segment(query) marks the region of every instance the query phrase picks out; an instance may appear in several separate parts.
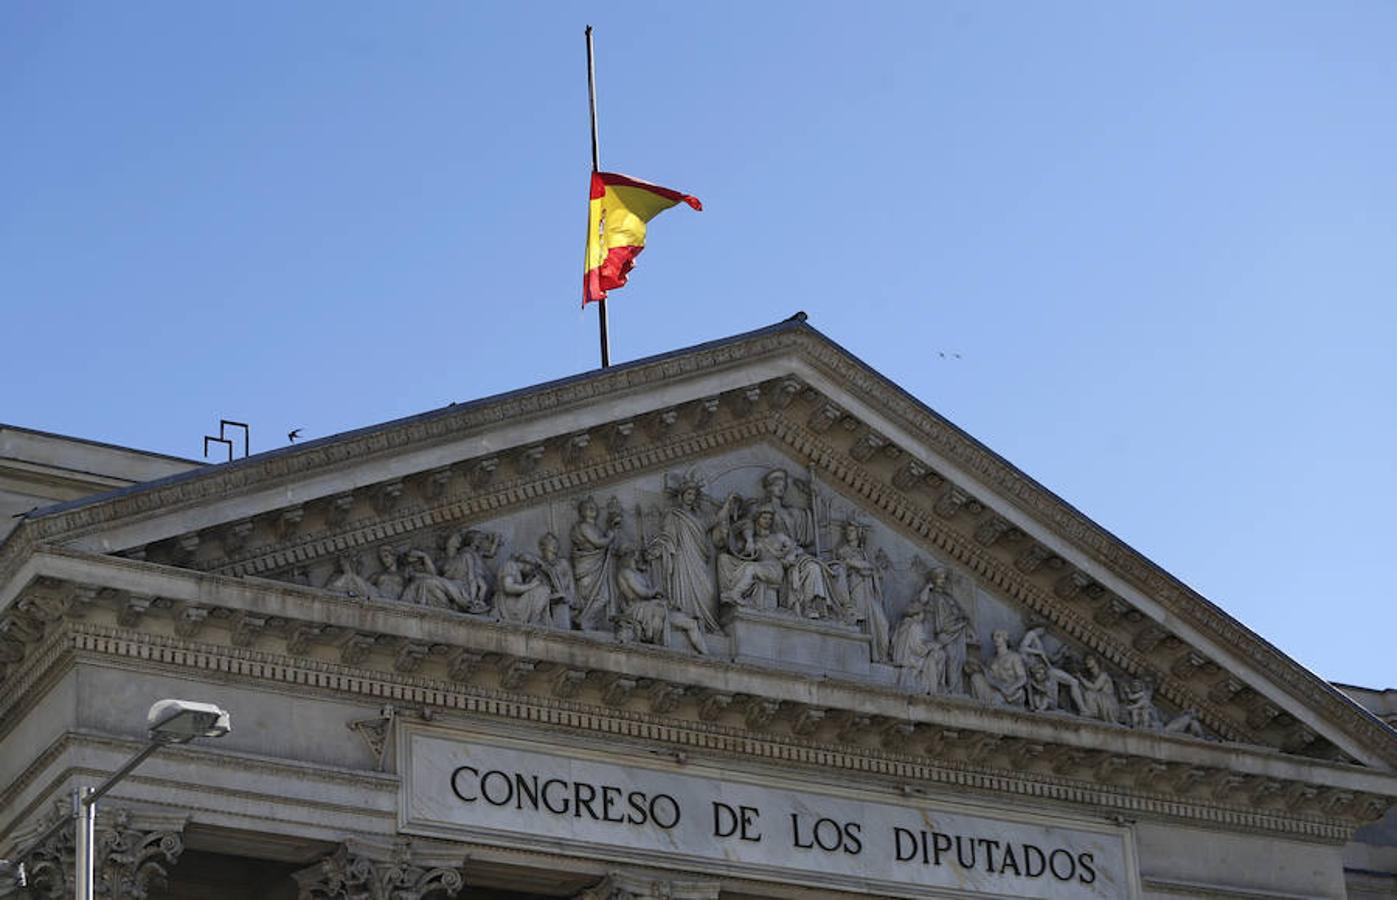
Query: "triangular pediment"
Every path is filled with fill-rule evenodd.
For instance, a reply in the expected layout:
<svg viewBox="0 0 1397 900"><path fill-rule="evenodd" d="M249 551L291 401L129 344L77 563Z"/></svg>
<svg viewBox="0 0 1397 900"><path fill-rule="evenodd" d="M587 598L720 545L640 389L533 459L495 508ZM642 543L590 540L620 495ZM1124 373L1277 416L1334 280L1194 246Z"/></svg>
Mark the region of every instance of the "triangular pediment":
<svg viewBox="0 0 1397 900"><path fill-rule="evenodd" d="M997 712L1218 742L1265 746L1291 754L1389 769L1397 762L1394 732L1234 620L799 320L735 338L186 474L32 515L0 549L0 581L23 591L21 569L36 550L51 545L72 553L109 554L221 578L270 579L362 604L417 604L427 613L527 630L578 632L600 641L662 645L663 652L844 679L930 703L984 704ZM562 587L541 538L553 534L572 586ZM595 501L597 520L579 525L583 497ZM645 606L647 584L673 606ZM924 622L915 632L906 619L916 609Z"/></svg>

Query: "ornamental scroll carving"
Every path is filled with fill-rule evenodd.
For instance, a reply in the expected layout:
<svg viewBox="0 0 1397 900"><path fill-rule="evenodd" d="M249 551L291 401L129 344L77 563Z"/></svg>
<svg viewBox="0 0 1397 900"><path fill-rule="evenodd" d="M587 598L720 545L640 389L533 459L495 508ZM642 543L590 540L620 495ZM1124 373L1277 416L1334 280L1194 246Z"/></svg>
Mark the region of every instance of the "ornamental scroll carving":
<svg viewBox="0 0 1397 900"><path fill-rule="evenodd" d="M434 865L432 861L420 859L409 839L401 838L395 841L386 859L380 859L349 843L341 844L334 853L314 865L292 874L298 886L298 900L419 900L431 896L455 897L465 885L461 866Z"/></svg>
<svg viewBox="0 0 1397 900"><path fill-rule="evenodd" d="M146 900L151 892L163 889L168 879L168 869L177 863L183 850L182 830L186 819L172 816L144 816L136 819L129 810L117 808L105 817L100 810L95 832L94 865L94 888L97 896L117 900ZM57 900L74 896L73 876L75 865L74 835L66 829L35 849L24 862L28 881L28 897ZM54 816L67 819L72 818L63 802L56 805ZM56 820L50 816L48 824Z"/></svg>
<svg viewBox="0 0 1397 900"><path fill-rule="evenodd" d="M958 696L1032 712L1075 715L1130 727L1203 737L1196 715L1186 711L1168 716L1153 705L1153 685L1107 672L1100 658L1076 654L1002 604L986 599L966 575L922 559L919 550L886 531L808 474L763 461L753 452L706 476L694 471L667 473L659 485L637 481L610 497L583 496L487 527L458 527L420 536L410 546L377 546L369 573L359 571L365 561L351 554L337 557L323 582L326 589L356 598L418 605L520 626L608 634L616 640L702 654L730 651L738 619L754 617L774 627L808 627L866 644L868 678L920 695Z"/></svg>
<svg viewBox="0 0 1397 900"><path fill-rule="evenodd" d="M671 880L650 878L617 872L611 872L597 884L575 895L572 900L719 900L720 884L715 882Z"/></svg>

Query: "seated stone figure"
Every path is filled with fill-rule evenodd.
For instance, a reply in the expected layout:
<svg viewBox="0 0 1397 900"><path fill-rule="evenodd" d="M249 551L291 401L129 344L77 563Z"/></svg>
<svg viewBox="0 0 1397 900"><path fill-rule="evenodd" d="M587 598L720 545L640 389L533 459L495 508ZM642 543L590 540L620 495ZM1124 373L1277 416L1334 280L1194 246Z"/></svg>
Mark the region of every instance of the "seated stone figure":
<svg viewBox="0 0 1397 900"><path fill-rule="evenodd" d="M1073 706L1073 712L1082 713L1086 705L1078 679L1052 663L1042 643L1042 636L1045 630L1041 625L1027 629L1019 645L1019 652L1029 667L1028 704L1030 708L1039 711L1057 710L1061 707L1060 688L1067 687Z"/></svg>
<svg viewBox="0 0 1397 900"><path fill-rule="evenodd" d="M358 557L342 554L337 561L337 568L325 585L325 589L357 597L367 599L378 598L378 592L370 582L358 574Z"/></svg>
<svg viewBox="0 0 1397 900"><path fill-rule="evenodd" d="M501 621L524 625L549 626L552 622L550 607L553 593L551 585L541 574L541 561L532 554L522 553L513 555L501 568L498 575L495 596L495 610Z"/></svg>
<svg viewBox="0 0 1397 900"><path fill-rule="evenodd" d="M707 650L701 627L696 619L672 607L662 592L652 585L646 571L644 554L635 548L627 548L620 552L617 573L617 584L622 610L616 621L618 636L622 641L634 640L666 647L671 629L676 629L684 634L695 651L704 655Z"/></svg>
<svg viewBox="0 0 1397 900"><path fill-rule="evenodd" d="M788 535L774 531L775 511L766 505L755 508L750 517L730 527L727 534L727 552L719 553L718 566L720 598L723 603L763 610L782 609L800 617L818 619L842 614L844 606L832 586L838 582L833 573L824 563L807 553Z"/></svg>
<svg viewBox="0 0 1397 900"><path fill-rule="evenodd" d="M405 602L432 607L450 609L471 613L483 613L488 611L487 605L471 599L462 585L439 575L432 559L425 551L414 549L405 554L408 572L408 581L401 598Z"/></svg>
<svg viewBox="0 0 1397 900"><path fill-rule="evenodd" d="M984 702L1023 708L1027 705L1029 676L1027 666L1022 655L1017 651L1010 648L1008 631L996 630L991 635L996 654L986 666L967 661L966 668L969 676L972 696Z"/></svg>
<svg viewBox="0 0 1397 900"><path fill-rule="evenodd" d="M1098 659L1093 655L1087 655L1084 660L1082 672L1079 678L1084 705L1080 711L1082 715L1110 723L1118 723L1120 719L1120 708L1114 683L1110 675L1103 670Z"/></svg>
<svg viewBox="0 0 1397 900"><path fill-rule="evenodd" d="M940 694L946 692L944 671L947 658L944 648L928 635L925 609L919 602L913 601L895 630L891 642L891 662L897 669L899 687L917 694Z"/></svg>
<svg viewBox="0 0 1397 900"><path fill-rule="evenodd" d="M1183 734L1202 739L1207 739L1207 735L1201 724L1195 711L1187 710L1166 721L1153 702L1153 688L1148 682L1137 678L1126 682L1122 688L1122 698L1125 702L1127 722L1132 728L1155 730L1173 734Z"/></svg>

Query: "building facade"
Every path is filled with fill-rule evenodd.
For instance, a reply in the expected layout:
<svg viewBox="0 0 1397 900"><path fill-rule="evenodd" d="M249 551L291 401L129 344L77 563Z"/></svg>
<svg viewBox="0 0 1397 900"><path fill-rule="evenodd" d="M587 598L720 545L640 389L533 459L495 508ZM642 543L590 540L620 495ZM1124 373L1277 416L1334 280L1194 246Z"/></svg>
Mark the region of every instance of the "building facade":
<svg viewBox="0 0 1397 900"><path fill-rule="evenodd" d="M0 547L0 849L14 856L68 807L73 788L98 783L143 745L146 708L162 697L208 700L232 711L231 735L157 752L99 805L97 877L109 898L777 898L818 897L1325 898L1397 896L1396 731L1359 703L1389 701L1382 691L1344 693L1309 672L797 318L769 328L658 357L216 466L194 466L27 513ZM25 856L29 897L70 896L73 838L64 832Z"/></svg>

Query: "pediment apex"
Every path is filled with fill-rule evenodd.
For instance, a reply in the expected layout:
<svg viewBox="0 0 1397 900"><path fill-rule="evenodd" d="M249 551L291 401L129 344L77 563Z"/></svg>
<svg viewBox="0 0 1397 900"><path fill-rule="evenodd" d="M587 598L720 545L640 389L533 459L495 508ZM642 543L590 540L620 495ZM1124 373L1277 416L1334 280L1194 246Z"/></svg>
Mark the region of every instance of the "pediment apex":
<svg viewBox="0 0 1397 900"><path fill-rule="evenodd" d="M839 491L907 538L936 548L953 564L1123 671L1142 674L1163 698L1196 705L1219 734L1299 751L1323 738L1363 764L1397 767L1397 739L1387 727L1223 612L804 322L795 318L757 331L208 468L32 513L0 548L0 579L10 579L31 548L46 542L140 557L152 552L173 566L204 567L219 555L246 556L260 543L299 548L325 533L382 523L403 533L436 524L440 510L465 498L495 498L471 514L478 518L546 496L576 495L592 484L685 466L722 447L767 444L817 472Z"/></svg>

